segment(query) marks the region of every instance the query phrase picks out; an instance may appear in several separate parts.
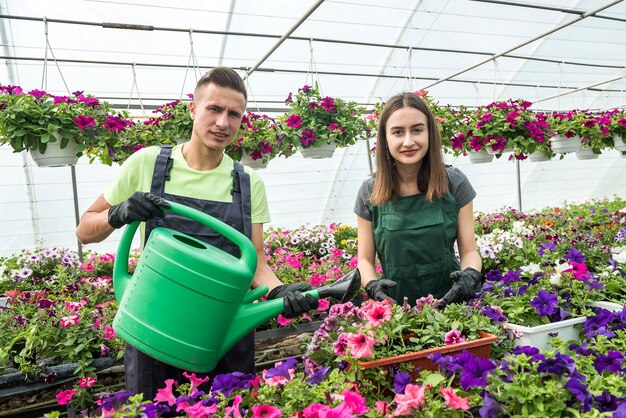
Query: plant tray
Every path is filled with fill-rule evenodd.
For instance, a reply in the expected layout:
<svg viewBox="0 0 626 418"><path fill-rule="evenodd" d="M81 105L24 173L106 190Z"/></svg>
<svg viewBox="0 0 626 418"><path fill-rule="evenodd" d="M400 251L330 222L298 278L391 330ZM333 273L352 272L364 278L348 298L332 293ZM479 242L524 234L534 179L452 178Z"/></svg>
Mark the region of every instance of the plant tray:
<svg viewBox="0 0 626 418"><path fill-rule="evenodd" d="M557 334L559 338L565 341L574 340L578 340L580 335L580 330L574 326L580 324L586 321L587 317L583 316L569 319L557 322L532 327L528 327L510 323L505 324L505 328L517 331L523 334L520 338L515 339L514 346L534 346L541 350L551 350L552 348L549 343L552 337L551 335Z"/></svg>
<svg viewBox="0 0 626 418"><path fill-rule="evenodd" d="M359 362L360 367L367 369L404 363L411 363L415 368L414 375L420 370L438 371L438 366L431 361L428 356L436 353L450 355L456 355L466 350L476 356L486 358L490 357L492 344L498 341L498 337L494 335L484 332L480 332L480 338L475 340L456 344L443 346L411 353L375 360L364 362Z"/></svg>

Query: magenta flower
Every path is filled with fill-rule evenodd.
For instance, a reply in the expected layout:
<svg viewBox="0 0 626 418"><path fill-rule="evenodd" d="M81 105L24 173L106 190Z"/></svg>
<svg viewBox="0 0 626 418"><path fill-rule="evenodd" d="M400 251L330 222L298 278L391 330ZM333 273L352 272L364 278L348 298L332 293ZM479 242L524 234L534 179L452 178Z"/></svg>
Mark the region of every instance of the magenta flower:
<svg viewBox="0 0 626 418"><path fill-rule="evenodd" d="M108 340L115 338L117 336L115 331L112 327L108 326L105 326L104 329L104 338Z"/></svg>
<svg viewBox="0 0 626 418"><path fill-rule="evenodd" d="M141 144L140 144L133 146L132 151L133 149L133 153L139 151L141 149L145 148L145 146Z"/></svg>
<svg viewBox="0 0 626 418"><path fill-rule="evenodd" d="M302 136L301 134L300 140L304 147L306 147L311 143L315 141L316 139L314 132L312 129L308 129L304 131L303 130Z"/></svg>
<svg viewBox="0 0 626 418"><path fill-rule="evenodd" d="M298 90L298 91L302 91L302 92L306 93L310 91L312 87L308 85L304 85L303 87Z"/></svg>
<svg viewBox="0 0 626 418"><path fill-rule="evenodd" d="M366 406L366 399L358 394L349 390L344 390L341 395L343 398L343 404L356 415L365 414L371 410Z"/></svg>
<svg viewBox="0 0 626 418"><path fill-rule="evenodd" d="M326 299L323 298L318 300L318 305L317 309L320 310L326 310L329 308L330 304L330 302Z"/></svg>
<svg viewBox="0 0 626 418"><path fill-rule="evenodd" d="M252 406L252 418L280 418L282 414L282 410L266 404L261 404L263 405L258 405Z"/></svg>
<svg viewBox="0 0 626 418"><path fill-rule="evenodd" d="M68 328L73 325L77 325L79 321L79 317L78 313L73 315L67 316L61 318L60 320L62 328Z"/></svg>
<svg viewBox="0 0 626 418"><path fill-rule="evenodd" d="M330 123L328 126L328 131L337 130L343 133L345 130L340 126L334 123Z"/></svg>
<svg viewBox="0 0 626 418"><path fill-rule="evenodd" d="M96 383L97 379L89 376L88 376L78 380L79 387L84 388L90 388Z"/></svg>
<svg viewBox="0 0 626 418"><path fill-rule="evenodd" d="M465 337L462 334L459 330L452 330L447 333L446 333L444 337L444 341L445 345L451 345L461 343L466 341Z"/></svg>
<svg viewBox="0 0 626 418"><path fill-rule="evenodd" d="M346 333L342 333L338 335L337 341L333 346L334 354L338 356L345 356L347 352L348 342L348 336Z"/></svg>
<svg viewBox="0 0 626 418"><path fill-rule="evenodd" d="M41 99L42 97L47 95L47 92L35 89L30 91L27 93L37 99Z"/></svg>
<svg viewBox="0 0 626 418"><path fill-rule="evenodd" d="M83 130L88 127L95 127L95 120L92 116L88 116L80 115L74 119L74 123L77 125L80 130Z"/></svg>
<svg viewBox="0 0 626 418"><path fill-rule="evenodd" d="M72 398L76 392L75 390L70 389L68 390L62 391L56 394L55 396L59 405L66 405Z"/></svg>
<svg viewBox="0 0 626 418"><path fill-rule="evenodd" d="M293 319L289 318L285 318L281 313L277 318L277 321L280 326L286 326L291 323Z"/></svg>
<svg viewBox="0 0 626 418"><path fill-rule="evenodd" d="M347 345L350 350L351 356L356 359L372 356L372 348L376 342L375 338L366 335L361 333L357 334L348 333L347 336Z"/></svg>
<svg viewBox="0 0 626 418"><path fill-rule="evenodd" d="M302 117L298 115L293 114L289 114L291 115L286 119L285 123L291 128L292 128L296 129L300 127L302 123Z"/></svg>
<svg viewBox="0 0 626 418"><path fill-rule="evenodd" d="M336 109L336 105L333 97L325 97L321 99L321 107L328 112L332 112Z"/></svg>
<svg viewBox="0 0 626 418"><path fill-rule="evenodd" d="M173 406L176 402L176 396L173 394L172 387L175 382L173 379L166 379L165 382L165 388L157 389L157 394L154 399L157 402L167 402L168 406Z"/></svg>

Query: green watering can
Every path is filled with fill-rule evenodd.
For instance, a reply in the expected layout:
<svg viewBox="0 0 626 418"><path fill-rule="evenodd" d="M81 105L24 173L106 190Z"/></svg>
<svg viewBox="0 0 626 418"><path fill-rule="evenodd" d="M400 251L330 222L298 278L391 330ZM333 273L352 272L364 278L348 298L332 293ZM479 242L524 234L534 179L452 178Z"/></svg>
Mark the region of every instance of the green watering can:
<svg viewBox="0 0 626 418"><path fill-rule="evenodd" d="M222 250L181 232L161 227L156 228L151 232L132 277L128 271L128 257L132 240L140 222L131 223L125 230L119 245L114 265L113 279L115 295L119 306L112 327L121 338L141 351L163 362L188 371L209 372L230 348L256 327L284 312L283 299L254 303L269 291L265 285L249 291L256 268L257 259L255 248L247 237L223 222L198 210L169 201L170 208L165 210L187 217L212 229L237 245L241 252L241 257L237 258ZM333 284L306 292L316 299L330 297L345 302L352 299L358 292L360 285L360 276L356 270Z"/></svg>

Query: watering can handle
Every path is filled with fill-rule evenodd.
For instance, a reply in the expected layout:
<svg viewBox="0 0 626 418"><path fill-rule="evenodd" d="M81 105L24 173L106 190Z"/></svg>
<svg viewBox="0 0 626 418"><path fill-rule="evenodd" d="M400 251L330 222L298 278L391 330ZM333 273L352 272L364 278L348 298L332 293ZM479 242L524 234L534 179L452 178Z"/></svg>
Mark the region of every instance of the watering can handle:
<svg viewBox="0 0 626 418"><path fill-rule="evenodd" d="M243 265L256 264L256 250L253 244L245 235L214 217L200 211L178 203L166 201L171 207L162 209L186 217L211 228L235 244L241 250L241 256L238 262ZM131 276L128 271L128 259L133 237L140 222L133 222L126 227L121 238L114 264L114 286L116 299L120 302L127 284L130 282Z"/></svg>

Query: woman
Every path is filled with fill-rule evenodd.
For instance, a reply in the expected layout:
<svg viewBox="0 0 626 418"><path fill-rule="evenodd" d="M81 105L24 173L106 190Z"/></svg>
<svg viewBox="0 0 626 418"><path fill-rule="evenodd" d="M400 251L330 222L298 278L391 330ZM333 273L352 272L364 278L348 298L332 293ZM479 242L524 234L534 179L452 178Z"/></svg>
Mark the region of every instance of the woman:
<svg viewBox="0 0 626 418"><path fill-rule="evenodd" d="M406 297L409 304L414 304L416 299L430 294L439 299L439 306L467 300L480 288L482 263L475 243L472 201L476 193L463 173L453 167L444 165L441 140L432 112L425 102L413 93L404 93L387 100L379 120L376 158L378 170L375 178L367 179L360 188L354 208L358 222L358 267L368 296L376 301L391 297L400 303ZM384 279L377 280L375 269L376 253L381 261ZM460 257L460 264L455 255L454 244L456 240Z"/></svg>

